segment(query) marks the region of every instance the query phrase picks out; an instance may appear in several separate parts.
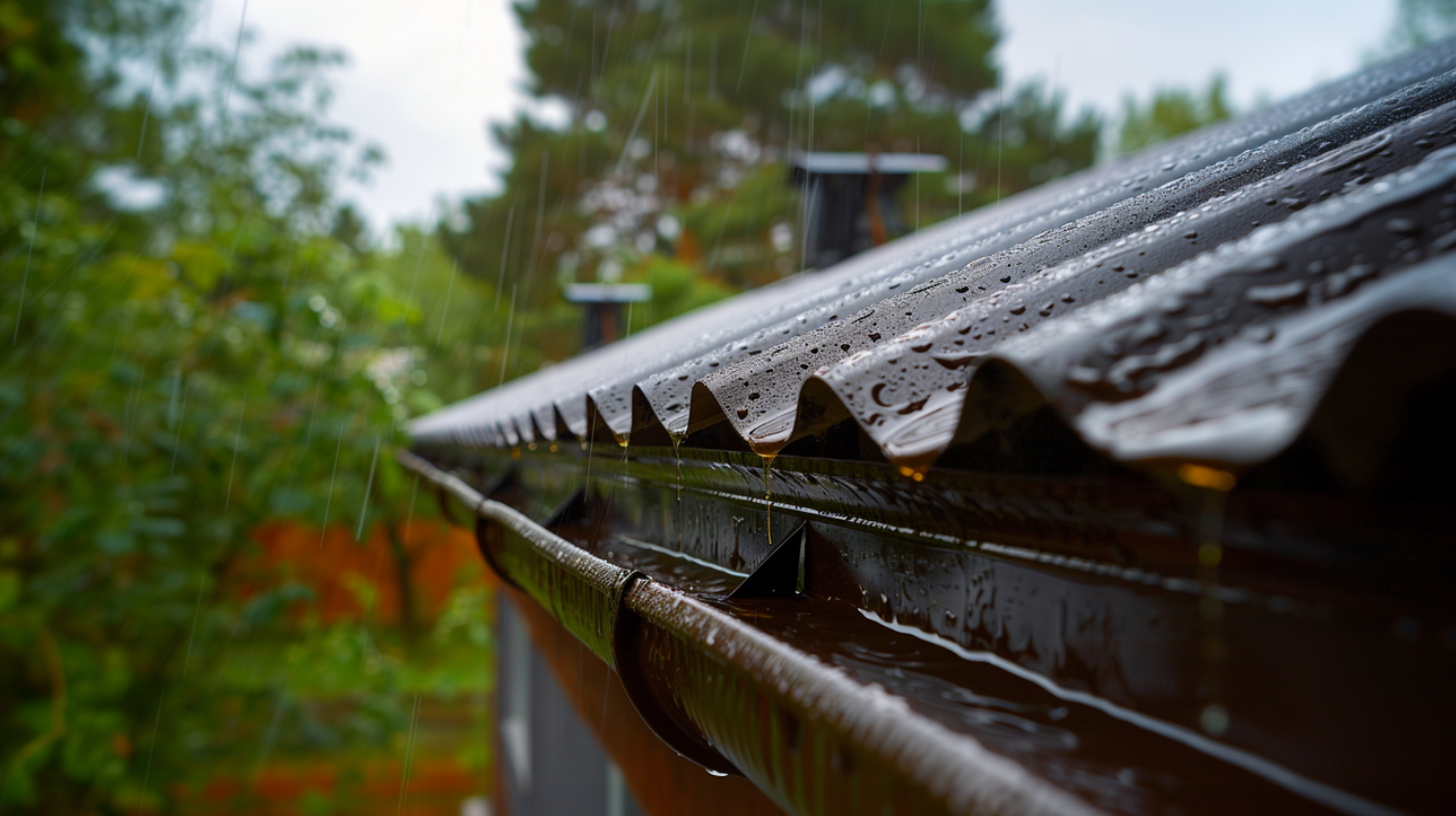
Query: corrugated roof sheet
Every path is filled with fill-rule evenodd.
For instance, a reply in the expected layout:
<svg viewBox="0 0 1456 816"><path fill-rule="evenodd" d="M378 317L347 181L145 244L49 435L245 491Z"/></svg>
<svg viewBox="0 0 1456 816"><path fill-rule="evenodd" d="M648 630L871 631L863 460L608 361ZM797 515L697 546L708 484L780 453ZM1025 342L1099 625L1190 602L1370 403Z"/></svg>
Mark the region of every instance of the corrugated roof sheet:
<svg viewBox="0 0 1456 816"><path fill-rule="evenodd" d="M1417 312L1456 316L1456 150L1456 44L1444 43L1237 121L1209 128L1126 160L1092 169L861 254L825 271L786 279L533 374L420 419L413 429L417 443L499 447L561 437L675 440L724 421L755 451L771 456L794 440L852 418L890 461L909 469L926 468L953 447L1048 404L1090 445L1122 460L1196 460L1236 467L1268 459L1307 427L1359 418L1327 394L1366 336L1399 346L1379 328L1396 315ZM1445 370L1441 353L1403 357L1404 369ZM1346 445L1345 460L1369 455Z"/></svg>

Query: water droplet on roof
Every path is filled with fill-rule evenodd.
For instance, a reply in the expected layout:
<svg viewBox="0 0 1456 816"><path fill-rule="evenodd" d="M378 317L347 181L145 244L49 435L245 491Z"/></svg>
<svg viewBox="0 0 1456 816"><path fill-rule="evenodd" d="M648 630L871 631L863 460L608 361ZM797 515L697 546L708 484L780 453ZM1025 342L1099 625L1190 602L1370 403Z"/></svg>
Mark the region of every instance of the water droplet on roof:
<svg viewBox="0 0 1456 816"><path fill-rule="evenodd" d="M1308 287L1307 283L1303 281L1294 281L1289 283L1250 287L1245 293L1245 298L1250 302L1265 306L1280 306L1303 301L1307 293Z"/></svg>
<svg viewBox="0 0 1456 816"><path fill-rule="evenodd" d="M1386 227L1389 231L1398 235L1409 236L1417 234L1420 230L1418 225L1412 220L1408 218L1392 218L1386 222Z"/></svg>

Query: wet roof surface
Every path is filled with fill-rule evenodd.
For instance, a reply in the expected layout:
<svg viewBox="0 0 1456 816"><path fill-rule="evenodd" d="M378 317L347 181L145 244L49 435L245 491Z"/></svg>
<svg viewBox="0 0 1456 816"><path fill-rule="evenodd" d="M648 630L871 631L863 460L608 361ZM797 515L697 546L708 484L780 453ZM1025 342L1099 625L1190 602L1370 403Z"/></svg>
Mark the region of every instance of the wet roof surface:
<svg viewBox="0 0 1456 816"><path fill-rule="evenodd" d="M851 419L890 462L915 472L1025 414L1048 407L1090 446L1123 462L1199 461L1235 469L1272 458L1303 432L1369 418L1336 395L1374 377L1390 393L1413 387L1390 367L1381 349L1407 346L1403 326L1424 332L1456 311L1456 78L1456 46L1446 43L1325 87L1240 120L1209 128L1131 158L1091 169L863 253L826 270L798 275L701 310L443 409L413 424L416 443L506 448L538 440L627 438L711 446L699 432L724 426L760 455L774 455L794 442ZM1397 368L1411 379L1446 374L1451 361L1433 353L1401 356ZM1335 459L1357 470L1379 459L1371 444L1337 435Z"/></svg>

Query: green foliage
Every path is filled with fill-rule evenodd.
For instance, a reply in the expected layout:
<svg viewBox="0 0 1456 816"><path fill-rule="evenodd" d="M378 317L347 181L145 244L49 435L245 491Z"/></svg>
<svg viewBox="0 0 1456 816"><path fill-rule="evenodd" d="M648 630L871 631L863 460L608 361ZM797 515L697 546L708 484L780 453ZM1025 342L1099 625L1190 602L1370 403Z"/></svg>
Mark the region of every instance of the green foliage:
<svg viewBox="0 0 1456 816"><path fill-rule="evenodd" d="M54 128L103 117L106 111L96 107L94 95L114 92L122 84L120 69L124 61L141 53L156 53L156 43L173 41L185 22L188 0L0 0L0 110L12 119L31 125L42 123ZM176 70L170 53L161 53L158 69L170 72ZM42 138L56 138L55 131L47 131Z"/></svg>
<svg viewBox="0 0 1456 816"><path fill-rule="evenodd" d="M653 295L649 302L635 305L630 313L629 330L635 332L733 295L733 291L724 285L702 280L699 269L694 265L653 253L645 257L637 268L628 275L628 279L647 283L652 287Z"/></svg>
<svg viewBox="0 0 1456 816"><path fill-rule="evenodd" d="M771 163L746 168L733 188L704 191L679 206L672 217L680 218L686 231L697 243L696 254L701 270L714 270L724 282L708 284L720 289L726 284L731 290L769 282L798 268L791 243L785 248L774 247L770 231L775 227L792 230L799 198L787 183L787 172L781 164Z"/></svg>
<svg viewBox="0 0 1456 816"><path fill-rule="evenodd" d="M1160 89L1145 106L1128 97L1124 102L1124 114L1118 137L1117 150L1120 155L1130 154L1188 131L1231 118L1233 113L1225 98L1226 82L1222 76L1215 76L1205 91L1195 92L1179 89Z"/></svg>
<svg viewBox="0 0 1456 816"><path fill-rule="evenodd" d="M421 678L438 659L405 670L400 636L371 625L324 626L306 617L301 641L288 640L315 599L307 589L258 573L250 533L265 521L287 518L359 528L398 520L412 489L389 457L407 417L441 404L420 368L441 336L420 306L435 294L400 289L392 262L366 249L355 219L337 209L331 191L342 173L366 171L380 156L323 118L329 94L325 73L341 63L340 55L301 47L281 56L261 80L233 74L231 54L174 48L185 5L114 0L0 3L0 308L0 666L0 808L9 814L171 810L170 792L279 739L389 741L405 719L391 693L442 681ZM473 619L460 608L424 652L484 644L478 594ZM290 701L311 693L355 695L350 717L319 720ZM137 56L161 53L154 82L138 89L120 77L151 74ZM267 724L289 710L282 738ZM473 674L446 686L484 683ZM259 589L244 603L241 586ZM469 305L469 287L453 293Z"/></svg>
<svg viewBox="0 0 1456 816"><path fill-rule="evenodd" d="M459 265L442 250L436 236L417 226L404 225L397 228L398 250L378 259L378 265L397 291L407 296L413 314L418 315L417 344L409 350L413 366L412 381L417 387L407 397L409 410L416 415L476 394L485 386L498 383L503 376L533 370L541 364L546 353L567 354L569 347L561 344L561 338L574 336L574 313L566 309L564 316L517 308L518 321L511 319L511 293L508 288L499 298L492 283L461 273Z"/></svg>
<svg viewBox="0 0 1456 816"><path fill-rule="evenodd" d="M1456 34L1456 0L1399 0L1396 11L1396 18L1387 39L1385 51L1392 54L1426 46Z"/></svg>

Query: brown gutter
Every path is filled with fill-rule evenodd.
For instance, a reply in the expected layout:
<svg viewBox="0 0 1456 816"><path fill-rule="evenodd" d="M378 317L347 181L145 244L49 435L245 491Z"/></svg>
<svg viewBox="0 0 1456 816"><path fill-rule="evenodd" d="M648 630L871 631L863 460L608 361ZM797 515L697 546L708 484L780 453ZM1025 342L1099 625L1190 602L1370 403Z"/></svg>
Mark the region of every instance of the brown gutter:
<svg viewBox="0 0 1456 816"><path fill-rule="evenodd" d="M482 553L502 578L528 595L617 673L634 707L657 736L680 754L718 774L743 774L786 811L803 814L1091 814L1091 806L1028 772L1018 764L912 710L903 700L878 687L859 684L837 669L701 601L587 553L504 504L489 499L462 480L407 451L397 453L400 462L459 499L478 517Z"/></svg>

